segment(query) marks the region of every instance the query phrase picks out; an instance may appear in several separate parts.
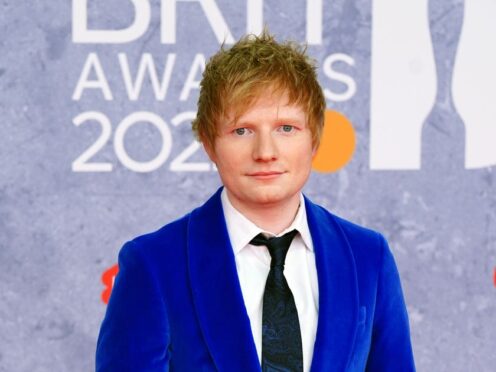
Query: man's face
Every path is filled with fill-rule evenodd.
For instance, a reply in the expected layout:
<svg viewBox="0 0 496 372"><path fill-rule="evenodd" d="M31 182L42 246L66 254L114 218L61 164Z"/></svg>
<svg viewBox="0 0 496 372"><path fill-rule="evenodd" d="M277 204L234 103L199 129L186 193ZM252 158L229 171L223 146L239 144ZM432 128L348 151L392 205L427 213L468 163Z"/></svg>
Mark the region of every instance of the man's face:
<svg viewBox="0 0 496 372"><path fill-rule="evenodd" d="M307 116L300 106L288 104L287 94L277 94L265 93L234 122L234 112L228 112L227 117L219 121L218 135L213 149L206 146L206 150L211 158L216 164L223 183L234 206L241 210L274 206L281 206L285 203L298 202L299 192L309 177L312 161L315 151L312 144L312 135L307 123Z"/></svg>

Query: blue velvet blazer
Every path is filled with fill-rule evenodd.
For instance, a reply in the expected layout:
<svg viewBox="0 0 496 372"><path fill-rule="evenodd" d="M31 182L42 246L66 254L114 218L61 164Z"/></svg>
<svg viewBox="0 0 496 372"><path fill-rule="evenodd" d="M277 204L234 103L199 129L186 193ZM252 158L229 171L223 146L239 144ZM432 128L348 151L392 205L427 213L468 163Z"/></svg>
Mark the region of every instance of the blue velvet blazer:
<svg viewBox="0 0 496 372"><path fill-rule="evenodd" d="M224 219L219 190L203 205L180 219L165 226L157 231L137 238L125 244L119 255L119 270L99 334L96 356L96 371L109 371L222 371L237 372L260 371L260 366L237 274L234 257ZM379 234L346 221L305 199L308 222L314 246L319 292L318 324L311 371L387 371L404 372L415 371L407 314L398 273L393 257L384 238Z"/></svg>

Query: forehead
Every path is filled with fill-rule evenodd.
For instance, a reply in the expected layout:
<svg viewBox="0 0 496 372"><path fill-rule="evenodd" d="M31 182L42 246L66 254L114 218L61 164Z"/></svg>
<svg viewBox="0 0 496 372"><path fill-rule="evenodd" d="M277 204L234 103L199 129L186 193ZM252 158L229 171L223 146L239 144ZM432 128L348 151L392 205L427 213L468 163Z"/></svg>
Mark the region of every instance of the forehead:
<svg viewBox="0 0 496 372"><path fill-rule="evenodd" d="M306 122L307 115L302 105L295 102L290 102L289 96L286 91L281 92L275 91L265 91L250 100L249 102L227 107L225 118L225 122L232 124L249 121L262 119L288 119Z"/></svg>

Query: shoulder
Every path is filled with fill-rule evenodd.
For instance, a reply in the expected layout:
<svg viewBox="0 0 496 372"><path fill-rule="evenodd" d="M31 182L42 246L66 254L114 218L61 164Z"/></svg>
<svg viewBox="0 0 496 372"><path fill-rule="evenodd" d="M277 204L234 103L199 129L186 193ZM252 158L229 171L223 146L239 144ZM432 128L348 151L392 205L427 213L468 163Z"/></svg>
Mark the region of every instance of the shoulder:
<svg viewBox="0 0 496 372"><path fill-rule="evenodd" d="M140 235L131 240L132 242L138 245L145 246L152 246L163 243L165 241L175 241L179 239L184 239L187 229L189 219L191 212L179 218L166 224L155 231Z"/></svg>
<svg viewBox="0 0 496 372"><path fill-rule="evenodd" d="M324 207L314 203L305 197L307 213L307 217L310 223L313 221L319 224L325 224L341 233L351 243L364 243L368 245L382 245L385 240L381 233L370 228L363 226L332 213Z"/></svg>
<svg viewBox="0 0 496 372"><path fill-rule="evenodd" d="M208 200L185 215L163 226L157 230L149 233L138 236L131 241L134 243L143 246L154 246L158 244L163 244L164 241L173 242L181 242L186 240L189 228L192 220L198 220L204 222L210 220L213 214L222 214L222 208L220 198L222 188L219 188Z"/></svg>
<svg viewBox="0 0 496 372"><path fill-rule="evenodd" d="M318 225L320 230L328 231L328 234L332 234L345 243L351 251L358 265L363 261L379 265L382 260L382 256L389 250L387 242L383 235L379 232L367 227L362 226L332 213L325 208L312 202L306 198L307 217L310 225Z"/></svg>
<svg viewBox="0 0 496 372"><path fill-rule="evenodd" d="M126 261L143 261L148 265L154 266L154 262L163 262L173 255L184 254L187 237L187 231L190 212L180 218L164 225L158 229L154 231L137 236L124 244L119 253L119 266Z"/></svg>
<svg viewBox="0 0 496 372"><path fill-rule="evenodd" d="M366 241L370 243L378 242L382 241L383 237L381 233L372 229L358 224L331 213L327 212L331 215L331 217L335 222L349 238Z"/></svg>
<svg viewBox="0 0 496 372"><path fill-rule="evenodd" d="M374 268L378 269L384 265L385 261L385 256L392 256L392 255L385 237L379 232L374 230L354 223L337 216L333 216L336 222L339 225L347 239L354 256L358 270L362 270L366 268Z"/></svg>
<svg viewBox="0 0 496 372"><path fill-rule="evenodd" d="M220 198L221 188L204 203L183 216L161 227L155 231L138 236L124 244L118 256L140 256L152 266L166 262L183 262L186 258L186 250L188 239L191 238L194 222L202 224L208 222L211 226L214 214L222 215Z"/></svg>

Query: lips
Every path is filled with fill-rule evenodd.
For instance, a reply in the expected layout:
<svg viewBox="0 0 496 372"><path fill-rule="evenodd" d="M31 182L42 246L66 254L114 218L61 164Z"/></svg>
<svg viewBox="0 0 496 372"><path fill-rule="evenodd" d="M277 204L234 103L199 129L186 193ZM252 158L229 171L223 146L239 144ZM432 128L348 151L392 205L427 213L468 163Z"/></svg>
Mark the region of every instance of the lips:
<svg viewBox="0 0 496 372"><path fill-rule="evenodd" d="M249 173L248 176L253 177L253 178L262 180L269 179L277 178L279 176L285 173L286 172L274 171L259 171L261 172L257 172Z"/></svg>

